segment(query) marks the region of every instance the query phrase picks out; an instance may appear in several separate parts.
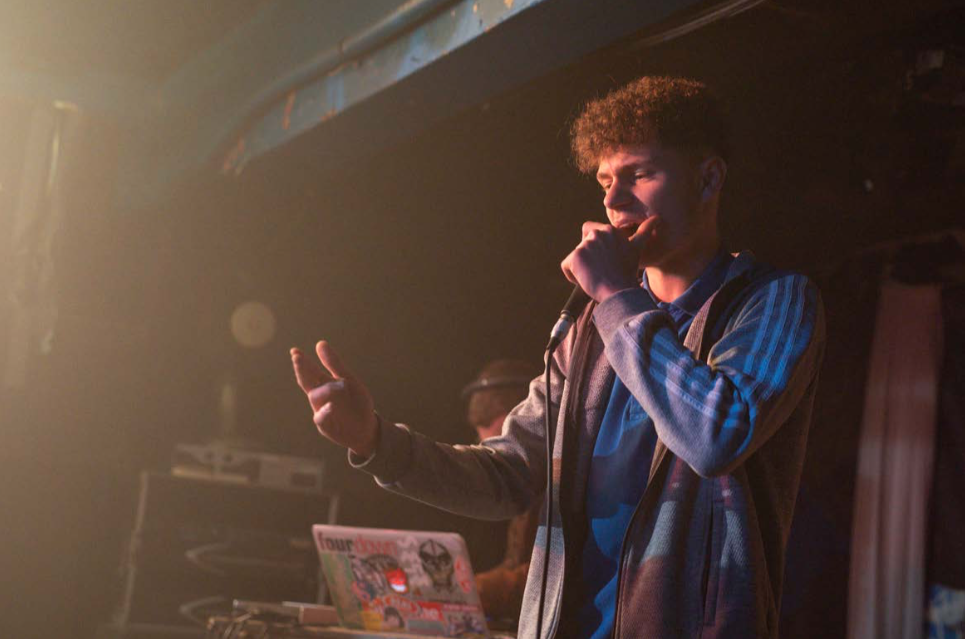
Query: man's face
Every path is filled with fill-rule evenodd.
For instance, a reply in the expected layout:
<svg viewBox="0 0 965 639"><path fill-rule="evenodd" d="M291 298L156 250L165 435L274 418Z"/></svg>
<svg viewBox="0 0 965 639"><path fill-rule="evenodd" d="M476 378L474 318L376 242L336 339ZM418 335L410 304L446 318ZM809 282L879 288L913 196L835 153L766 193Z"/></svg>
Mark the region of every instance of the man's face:
<svg viewBox="0 0 965 639"><path fill-rule="evenodd" d="M659 232L659 245L649 251L641 266L662 265L676 256L683 254L707 233L717 233L712 217L701 204L701 178L699 165L683 152L653 143L621 148L601 158L596 178L605 193L603 203L610 223L616 227L634 231L647 217L659 216L662 222Z"/></svg>
<svg viewBox="0 0 965 639"><path fill-rule="evenodd" d="M502 434L502 428L506 415L505 413L492 419L489 424L482 424L473 426L476 432L479 441L498 436Z"/></svg>

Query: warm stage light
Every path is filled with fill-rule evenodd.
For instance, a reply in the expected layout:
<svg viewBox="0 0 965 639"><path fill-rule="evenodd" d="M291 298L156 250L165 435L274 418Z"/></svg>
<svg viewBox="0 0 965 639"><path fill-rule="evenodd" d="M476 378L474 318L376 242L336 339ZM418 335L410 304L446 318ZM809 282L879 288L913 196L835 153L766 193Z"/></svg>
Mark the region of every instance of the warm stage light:
<svg viewBox="0 0 965 639"><path fill-rule="evenodd" d="M276 319L271 309L266 305L257 301L248 301L239 305L232 314L230 322L231 333L236 341L243 346L249 348L257 348L267 345L273 338L276 331Z"/></svg>

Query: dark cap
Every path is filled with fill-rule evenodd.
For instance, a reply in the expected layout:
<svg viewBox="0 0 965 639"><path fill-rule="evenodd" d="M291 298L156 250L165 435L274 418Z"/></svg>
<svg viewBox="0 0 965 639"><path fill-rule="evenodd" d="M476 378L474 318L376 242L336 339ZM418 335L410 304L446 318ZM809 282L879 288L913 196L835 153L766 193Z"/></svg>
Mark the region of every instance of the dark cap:
<svg viewBox="0 0 965 639"><path fill-rule="evenodd" d="M472 381L461 392L462 399L469 399L468 416L471 425L475 427L486 425L498 416L507 414L527 396L529 381L538 374L538 368L529 363L519 360L500 359L488 363Z"/></svg>
<svg viewBox="0 0 965 639"><path fill-rule="evenodd" d="M520 387L527 388L530 382L537 373L533 366L523 360L499 359L487 363L472 382L466 385L462 390L460 395L462 399L468 399L473 393L484 390L511 387Z"/></svg>

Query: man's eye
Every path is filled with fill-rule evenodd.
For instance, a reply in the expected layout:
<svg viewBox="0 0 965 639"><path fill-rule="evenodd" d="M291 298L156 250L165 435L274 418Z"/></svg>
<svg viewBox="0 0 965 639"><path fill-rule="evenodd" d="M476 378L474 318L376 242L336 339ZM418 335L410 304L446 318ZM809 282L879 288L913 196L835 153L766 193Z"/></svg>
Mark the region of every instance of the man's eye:
<svg viewBox="0 0 965 639"><path fill-rule="evenodd" d="M635 178L638 179L649 179L653 177L653 172L649 171L645 171L647 172L639 172L635 174Z"/></svg>
<svg viewBox="0 0 965 639"><path fill-rule="evenodd" d="M609 188L610 184L600 184L601 189L605 192L607 192Z"/></svg>

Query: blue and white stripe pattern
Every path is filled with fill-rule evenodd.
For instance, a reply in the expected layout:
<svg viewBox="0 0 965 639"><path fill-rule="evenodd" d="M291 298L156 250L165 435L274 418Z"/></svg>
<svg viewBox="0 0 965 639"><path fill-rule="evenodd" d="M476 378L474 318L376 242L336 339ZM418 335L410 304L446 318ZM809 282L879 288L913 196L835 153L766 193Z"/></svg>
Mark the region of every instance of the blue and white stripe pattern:
<svg viewBox="0 0 965 639"><path fill-rule="evenodd" d="M775 279L755 292L738 315L732 318L722 338L711 348L707 362L699 361L682 343L670 315L656 306L645 291L629 290L618 293L597 308L594 317L607 345L607 357L614 369L654 421L660 440L703 477L727 474L771 436L775 428L784 422L797 404L813 372L810 361L803 369L801 365L811 343L819 306L817 289L805 276L790 274ZM617 327L607 325L607 313L632 318ZM627 313L627 306L634 307L636 312Z"/></svg>

